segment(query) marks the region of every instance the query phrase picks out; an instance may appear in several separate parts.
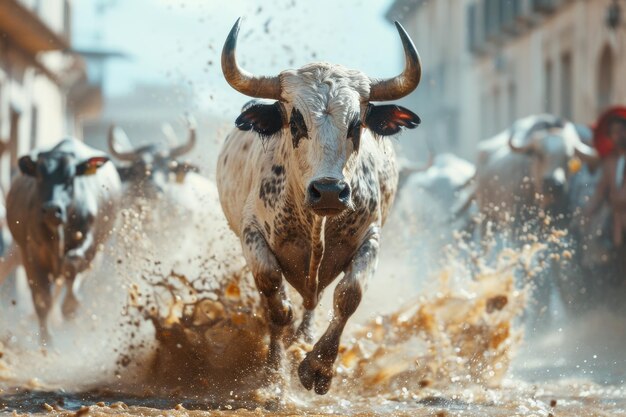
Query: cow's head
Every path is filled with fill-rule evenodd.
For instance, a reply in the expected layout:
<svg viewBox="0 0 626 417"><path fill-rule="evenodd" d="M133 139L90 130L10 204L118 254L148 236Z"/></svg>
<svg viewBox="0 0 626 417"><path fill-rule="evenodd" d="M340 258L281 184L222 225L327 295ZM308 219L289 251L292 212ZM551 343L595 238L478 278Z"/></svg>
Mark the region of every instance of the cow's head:
<svg viewBox="0 0 626 417"><path fill-rule="evenodd" d="M194 122L188 119L189 129L189 137L186 143L171 147L160 143L153 143L125 151L118 149L120 142L126 143L126 147L130 147L130 141L122 129L111 125L108 137L108 143L110 154L125 164L117 169L122 180L139 189L148 196L153 196L163 191L167 184L173 176L178 182L182 182L189 171L198 172L198 168L188 163L179 161L178 158L192 150L196 142L196 131ZM163 131L171 142L178 142L170 126L165 124Z"/></svg>
<svg viewBox="0 0 626 417"><path fill-rule="evenodd" d="M270 102L254 102L245 108L236 121L236 126L242 130L254 130L263 140L280 140L287 152L288 175L294 175L305 196L305 204L318 215L336 215L351 206L351 179L355 167L363 130L368 128L376 137L389 136L398 133L402 127L413 128L419 124L420 118L409 110L398 105L376 105L371 102L395 100L405 96L416 88L421 78L421 64L416 48L400 24L396 23L404 48L406 65L403 73L394 78L382 80L372 79L359 71L327 63L313 63L296 70L287 70L274 77L260 77L252 75L239 67L235 57L235 53L240 24L238 19L225 42L222 54L222 69L227 82L239 92L254 97L274 100Z"/></svg>
<svg viewBox="0 0 626 417"><path fill-rule="evenodd" d="M512 152L525 155L531 158L530 173L530 179L536 193L542 195L541 204L542 208L549 208L564 202L572 165L572 161L575 157L587 163L598 158L594 149L582 142L573 124L550 115L540 115L525 118L516 122L511 129L508 144Z"/></svg>
<svg viewBox="0 0 626 417"><path fill-rule="evenodd" d="M105 156L96 156L83 160L78 160L74 154L54 150L39 153L35 161L29 155L19 158L19 168L22 173L35 179L37 184L44 224L52 231L56 230L59 226L67 222L68 210L74 199L75 181L77 177L92 175L110 159Z"/></svg>

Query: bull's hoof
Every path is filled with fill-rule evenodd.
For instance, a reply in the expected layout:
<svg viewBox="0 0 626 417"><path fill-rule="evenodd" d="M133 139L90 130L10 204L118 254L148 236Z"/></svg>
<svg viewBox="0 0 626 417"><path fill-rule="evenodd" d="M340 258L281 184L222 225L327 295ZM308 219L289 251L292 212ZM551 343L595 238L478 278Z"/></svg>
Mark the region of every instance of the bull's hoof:
<svg viewBox="0 0 626 417"><path fill-rule="evenodd" d="M320 358L320 355L313 350L307 354L305 358L301 363L298 369L298 375L303 386L308 390L314 389L315 393L319 395L324 395L329 391L331 384L333 373L333 364Z"/></svg>
<svg viewBox="0 0 626 417"><path fill-rule="evenodd" d="M74 318L79 305L79 304L78 300L74 297L66 297L64 300L62 307L62 313L65 319L72 319Z"/></svg>
<svg viewBox="0 0 626 417"><path fill-rule="evenodd" d="M43 352L47 353L47 350L53 347L51 334L50 333L47 329L48 328L40 328L39 335L39 344L40 348Z"/></svg>

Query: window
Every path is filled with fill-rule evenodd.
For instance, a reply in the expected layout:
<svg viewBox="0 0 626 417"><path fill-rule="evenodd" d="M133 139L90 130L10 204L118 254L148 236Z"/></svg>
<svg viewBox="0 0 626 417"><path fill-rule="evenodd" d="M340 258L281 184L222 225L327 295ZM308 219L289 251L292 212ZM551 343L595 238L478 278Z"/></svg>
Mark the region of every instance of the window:
<svg viewBox="0 0 626 417"><path fill-rule="evenodd" d="M548 60L545 65L544 84L544 106L545 112L550 113L554 113L552 96L553 86L553 67L552 62Z"/></svg>
<svg viewBox="0 0 626 417"><path fill-rule="evenodd" d="M489 103L490 105L490 99L489 95L485 92L482 93L481 101L478 107L480 111L481 127L481 136L486 139L490 135L489 120L488 116L490 108Z"/></svg>
<svg viewBox="0 0 626 417"><path fill-rule="evenodd" d="M613 69L614 63L613 54L609 46L607 44L603 50L598 63L597 76L597 111L601 112L612 104L613 88Z"/></svg>
<svg viewBox="0 0 626 417"><path fill-rule="evenodd" d="M562 74L561 79L561 116L569 120L573 120L573 105L572 101L574 96L573 91L574 86L573 82L572 57L571 53L567 52L561 55L561 70Z"/></svg>
<svg viewBox="0 0 626 417"><path fill-rule="evenodd" d="M19 131L20 117L20 112L12 108L10 112L10 135L9 140L8 149L10 153L10 174L12 178L17 172L18 152Z"/></svg>
<svg viewBox="0 0 626 417"><path fill-rule="evenodd" d="M516 85L511 81L508 88L508 97L509 101L508 106L508 120L509 124L513 124L517 117L517 94Z"/></svg>
<svg viewBox="0 0 626 417"><path fill-rule="evenodd" d="M63 0L63 32L65 36L68 40L71 38L71 10L69 0Z"/></svg>
<svg viewBox="0 0 626 417"><path fill-rule="evenodd" d="M495 88L493 95L493 113L492 111L493 118L491 132L494 133L498 132L502 125L502 116L501 101L501 97L500 88Z"/></svg>
<svg viewBox="0 0 626 417"><path fill-rule="evenodd" d="M485 29L488 38L489 37L497 34L499 27L499 19L500 15L499 10L499 0L485 0L484 3Z"/></svg>
<svg viewBox="0 0 626 417"><path fill-rule="evenodd" d="M468 38L468 49L471 51L477 50L478 45L477 27L476 20L476 4L470 4L467 8L467 16Z"/></svg>
<svg viewBox="0 0 626 417"><path fill-rule="evenodd" d="M38 110L37 106L33 105L31 111L30 137L30 149L33 149L37 147L38 127Z"/></svg>

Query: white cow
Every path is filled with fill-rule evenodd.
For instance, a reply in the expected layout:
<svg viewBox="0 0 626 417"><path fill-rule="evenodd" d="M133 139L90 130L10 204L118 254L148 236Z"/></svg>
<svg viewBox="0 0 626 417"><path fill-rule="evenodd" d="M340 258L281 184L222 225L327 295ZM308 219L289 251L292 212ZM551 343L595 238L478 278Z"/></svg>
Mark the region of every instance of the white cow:
<svg viewBox="0 0 626 417"><path fill-rule="evenodd" d="M386 80L372 79L359 71L328 63L315 63L271 77L255 77L239 67L235 58L236 43L240 25L238 20L226 40L222 55L222 69L229 84L241 93L271 101L254 101L246 105L223 146L218 160L217 179L221 203L231 228L240 238L246 260L253 274L258 288L267 303L271 340L269 360L274 369L278 368L283 330L293 322L293 312L285 293L283 277L302 295L306 312L297 333L310 340L309 325L322 291L343 273L334 293L334 314L325 332L299 366L299 378L304 387L323 395L329 390L341 335L348 319L359 305L366 282L373 274L377 264L380 231L394 199L398 177L392 144L383 137L397 134L403 127L414 128L421 122L415 113L396 105L376 105L372 102L393 100L407 95L417 87L421 76L421 64L415 47L403 28L396 23L404 48L406 65L402 75Z"/></svg>
<svg viewBox="0 0 626 417"><path fill-rule="evenodd" d="M513 224L522 224L542 211L557 217L564 214L567 208L567 196L570 174L569 163L575 157L585 160L596 157L595 151L581 141L575 127L572 123L547 114L526 117L515 122L511 128L479 144L479 152L477 164L476 195L480 212L496 224L509 227Z"/></svg>

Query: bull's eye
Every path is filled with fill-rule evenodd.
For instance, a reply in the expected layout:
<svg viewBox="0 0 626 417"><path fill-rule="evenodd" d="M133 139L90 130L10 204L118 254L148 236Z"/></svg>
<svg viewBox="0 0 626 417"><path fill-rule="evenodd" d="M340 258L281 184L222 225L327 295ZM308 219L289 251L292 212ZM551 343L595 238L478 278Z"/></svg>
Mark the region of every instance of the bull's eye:
<svg viewBox="0 0 626 417"><path fill-rule="evenodd" d="M294 148L297 148L301 139L308 137L308 133L306 125L303 117L301 113L294 107L291 114L290 123L290 127L292 138Z"/></svg>
<svg viewBox="0 0 626 417"><path fill-rule="evenodd" d="M361 128L360 117L356 117L348 126L347 139L352 140L354 152L358 152L360 142Z"/></svg>

